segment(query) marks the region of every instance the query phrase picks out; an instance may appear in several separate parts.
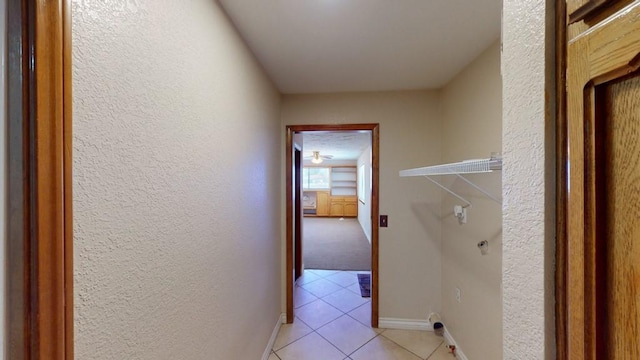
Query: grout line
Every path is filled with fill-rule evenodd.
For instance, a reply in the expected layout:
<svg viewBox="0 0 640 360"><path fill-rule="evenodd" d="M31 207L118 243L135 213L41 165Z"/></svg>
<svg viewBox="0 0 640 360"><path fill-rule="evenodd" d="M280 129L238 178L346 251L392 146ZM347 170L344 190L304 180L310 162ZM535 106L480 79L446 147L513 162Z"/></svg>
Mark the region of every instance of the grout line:
<svg viewBox="0 0 640 360"><path fill-rule="evenodd" d="M316 332L314 331L312 331L307 334L284 346L277 350L277 351L281 351L286 348L301 340L314 333ZM272 349L272 350L274 353L276 352ZM278 356L277 353L276 356Z"/></svg>
<svg viewBox="0 0 640 360"><path fill-rule="evenodd" d="M298 320L299 321L310 329L313 331L311 332L315 331L311 326L298 317L296 316L294 316L294 321Z"/></svg>
<svg viewBox="0 0 640 360"><path fill-rule="evenodd" d="M329 343L330 344L335 348L341 353L346 356L349 357L349 354L344 353L341 349L340 349L328 339L323 336L319 332L315 331L318 336L319 336ZM324 324L321 328L325 326L329 324L327 324L325 325Z"/></svg>
<svg viewBox="0 0 640 360"><path fill-rule="evenodd" d="M372 338L366 342L349 354L348 353L348 357L349 357L365 346L372 341L381 335L381 332L380 334L376 333L376 335Z"/></svg>
<svg viewBox="0 0 640 360"><path fill-rule="evenodd" d="M317 329L313 329L312 327L297 316L294 317L294 322L297 320L312 330L310 332L277 350L280 351L306 337L313 333L315 333L329 343L341 353L348 357L348 358L363 347L384 333L386 329L377 329L382 331L378 332L369 324L365 324L348 313L371 303L371 299L369 299L364 303L348 311L344 311L331 304L323 299L341 290L347 290L351 293L357 295L361 295L349 289L352 286L357 283L357 281L346 286L332 281L327 278L343 272L346 273L351 273L355 275L358 272L352 271L335 271L337 272L324 276L314 273L319 278L297 286L315 297L315 299L299 307L300 308L310 304L319 300L322 300L324 304L328 305L339 311L341 315L334 319L322 325ZM349 354L346 354L328 339L321 335L318 330L332 323L345 315L375 332L376 335ZM304 285L310 284L321 279L324 279L340 287L340 289L320 297L304 287ZM413 354L417 355L401 345L396 343L400 347ZM282 360L276 353L276 352L273 348L272 351L278 359ZM310 269L305 269L305 271L314 272ZM385 337L387 339L393 341Z"/></svg>
<svg viewBox="0 0 640 360"><path fill-rule="evenodd" d="M420 355L418 354L417 354L404 346L389 338L385 336L386 339L389 340L394 343L400 347L413 354L419 358L422 359ZM403 330L406 331L425 331L423 330ZM436 350L441 345L444 340L436 347ZM428 359L433 353L433 352L429 354L429 356L424 359Z"/></svg>
<svg viewBox="0 0 640 360"><path fill-rule="evenodd" d="M427 360L437 352L439 348L443 345L444 341L444 339L429 355L424 359Z"/></svg>

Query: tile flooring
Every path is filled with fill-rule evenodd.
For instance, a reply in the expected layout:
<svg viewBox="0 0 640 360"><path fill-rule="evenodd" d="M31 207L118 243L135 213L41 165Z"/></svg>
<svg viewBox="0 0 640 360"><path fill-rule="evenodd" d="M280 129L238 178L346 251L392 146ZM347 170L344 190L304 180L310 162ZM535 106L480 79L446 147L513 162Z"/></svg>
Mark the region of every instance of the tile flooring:
<svg viewBox="0 0 640 360"><path fill-rule="evenodd" d="M276 339L269 360L385 360L389 359L400 360L448 360L455 359L445 346L443 338L428 331L385 329L372 329L370 325L371 299L361 297L357 277L357 271L305 270L304 274L298 281L295 292L296 317L293 324L283 324Z"/></svg>

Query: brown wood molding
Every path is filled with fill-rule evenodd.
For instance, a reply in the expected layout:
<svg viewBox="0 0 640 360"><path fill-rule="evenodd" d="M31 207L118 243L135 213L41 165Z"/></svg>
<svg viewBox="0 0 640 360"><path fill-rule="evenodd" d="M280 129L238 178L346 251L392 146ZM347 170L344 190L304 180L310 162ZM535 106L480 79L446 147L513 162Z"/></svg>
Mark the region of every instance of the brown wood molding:
<svg viewBox="0 0 640 360"><path fill-rule="evenodd" d="M569 25L586 19L595 16L596 13L600 11L605 7L609 5L615 1L609 0L590 0L571 13L569 17Z"/></svg>
<svg viewBox="0 0 640 360"><path fill-rule="evenodd" d="M63 128L64 119L63 36L62 16L60 6L54 1L37 1L35 8L35 102L35 187L36 197L35 210L37 218L35 226L35 253L37 264L35 270L37 313L35 334L38 340L37 347L38 358L64 359L65 345L64 324L64 219Z"/></svg>
<svg viewBox="0 0 640 360"><path fill-rule="evenodd" d="M37 305L36 338L36 354L39 359L73 359L73 324L72 261L71 164L71 61L70 0L36 0L34 7L35 33L34 45L35 69L35 126L34 139L35 157L34 161L35 169L34 180L36 201L35 248L36 259L35 280Z"/></svg>
<svg viewBox="0 0 640 360"><path fill-rule="evenodd" d="M9 83L8 116L8 156L9 160L8 201L11 215L8 224L8 295L7 304L9 316L8 347L9 359L73 359L73 334L71 170L71 65L70 0L10 0L7 4L8 17Z"/></svg>
<svg viewBox="0 0 640 360"><path fill-rule="evenodd" d="M556 121L556 255L555 288L556 304L555 308L556 316L556 359L561 360L568 359L567 346L567 296L566 292L567 254L566 218L568 179L568 144L567 140L568 136L566 100L566 71L567 25L567 5L565 1L556 1L556 16L555 29L556 39L555 53L556 67L556 107L555 111Z"/></svg>
<svg viewBox="0 0 640 360"><path fill-rule="evenodd" d="M371 252L372 262L371 293L372 309L371 326L378 329L379 323L379 225L379 178L380 168L379 164L380 136L380 128L377 124L372 130L372 182L371 186L372 190L371 207L372 244Z"/></svg>
<svg viewBox="0 0 640 360"><path fill-rule="evenodd" d="M286 319L287 323L293 323L294 319L293 292L294 292L293 255L293 186L292 182L293 176L293 137L294 131L288 127L286 133L286 154L285 158L286 184L286 277Z"/></svg>
<svg viewBox="0 0 640 360"><path fill-rule="evenodd" d="M72 137L72 36L71 30L72 18L71 0L64 0L62 4L63 30L63 94L64 108L63 135L63 173L64 211L64 293L65 321L64 325L65 347L65 360L74 360L74 303L73 280L73 230L72 161L73 148Z"/></svg>
<svg viewBox="0 0 640 360"><path fill-rule="evenodd" d="M569 17L568 22L568 26L583 21L585 22L578 32L586 31L587 28L600 22L611 16L618 11L631 4L634 0L591 0L574 10Z"/></svg>
<svg viewBox="0 0 640 360"><path fill-rule="evenodd" d="M30 206L29 155L28 136L31 126L29 119L29 72L24 70L28 65L28 57L21 54L28 53L28 36L26 4L19 0L8 0L7 4L7 75L8 89L13 89L7 93L7 201L8 208L6 256L7 266L6 288L7 340L7 358L12 359L31 359L31 307L30 266L31 262L30 243L31 236L30 217Z"/></svg>

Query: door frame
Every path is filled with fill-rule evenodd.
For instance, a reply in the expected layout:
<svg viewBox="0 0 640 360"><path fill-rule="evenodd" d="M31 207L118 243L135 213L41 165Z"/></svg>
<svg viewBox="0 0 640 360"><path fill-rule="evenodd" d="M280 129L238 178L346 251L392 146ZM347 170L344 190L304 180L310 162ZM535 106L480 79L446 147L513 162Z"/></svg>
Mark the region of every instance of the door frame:
<svg viewBox="0 0 640 360"><path fill-rule="evenodd" d="M556 360L568 359L567 346L568 341L567 336L568 307L567 300L567 217L568 187L568 129L566 108L567 98L566 94L567 42L567 6L566 1L555 1L555 89L556 97L555 101L556 163L556 233L555 256L556 267L555 272L555 296Z"/></svg>
<svg viewBox="0 0 640 360"><path fill-rule="evenodd" d="M73 280L71 163L71 115L71 0L7 0L7 67L8 71L7 120L7 201L8 205L7 234L7 276L6 280L7 342L6 356L13 359L73 359Z"/></svg>
<svg viewBox="0 0 640 360"><path fill-rule="evenodd" d="M294 319L294 299L293 294L294 290L293 235L294 214L293 203L293 150L293 137L296 132L317 131L371 131L372 162L371 167L372 175L371 215L371 327L378 328L379 306L379 288L378 284L379 274L379 229L378 225L379 211L379 124L374 123L366 124L330 124L316 125L286 125L285 167L286 175L286 271L285 279L286 283L286 323L292 323Z"/></svg>
<svg viewBox="0 0 640 360"><path fill-rule="evenodd" d="M302 207L302 188L301 184L302 170L302 148L295 144L294 145L294 165L293 163L294 171L294 176L296 183L294 190L295 195L294 198L294 247L295 255L294 262L294 283L303 274L303 262L302 226L301 224L304 213Z"/></svg>

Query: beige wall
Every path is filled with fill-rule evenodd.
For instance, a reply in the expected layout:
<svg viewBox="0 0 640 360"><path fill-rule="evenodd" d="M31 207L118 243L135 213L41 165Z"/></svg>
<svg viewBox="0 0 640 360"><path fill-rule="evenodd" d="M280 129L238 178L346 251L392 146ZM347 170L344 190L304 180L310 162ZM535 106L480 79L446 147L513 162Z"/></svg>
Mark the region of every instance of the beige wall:
<svg viewBox="0 0 640 360"><path fill-rule="evenodd" d="M303 124L380 123L380 213L389 215L389 228L380 228L380 317L388 318L425 319L430 311L440 311L441 264L440 257L440 191L419 178L400 178L398 172L403 169L417 167L439 162L441 158L441 138L440 111L437 92L432 91L408 91L404 92L348 93L317 95L283 95L282 116L284 125Z"/></svg>
<svg viewBox="0 0 640 360"><path fill-rule="evenodd" d="M461 225L453 215L453 205L464 205L461 201L448 194L442 199L442 318L448 330L469 359L499 359L502 355L502 313L501 290L502 250L502 212L501 205L491 200L459 179L444 177L445 181L457 192L473 204L467 211L467 223ZM443 120L442 137L442 159L444 163L489 157L491 152L501 152L502 120L502 84L500 72L500 45L496 42L450 82L442 91ZM501 197L501 171L488 174L473 174L466 177L497 197ZM489 240L489 253L482 256L476 244L482 240ZM461 303L456 302L455 291L456 287L461 290Z"/></svg>
<svg viewBox="0 0 640 360"><path fill-rule="evenodd" d="M84 359L260 359L280 314L280 117L280 97L214 0L197 0L184 2L141 0L121 2L79 1L73 3L74 188L75 306L76 358Z"/></svg>

